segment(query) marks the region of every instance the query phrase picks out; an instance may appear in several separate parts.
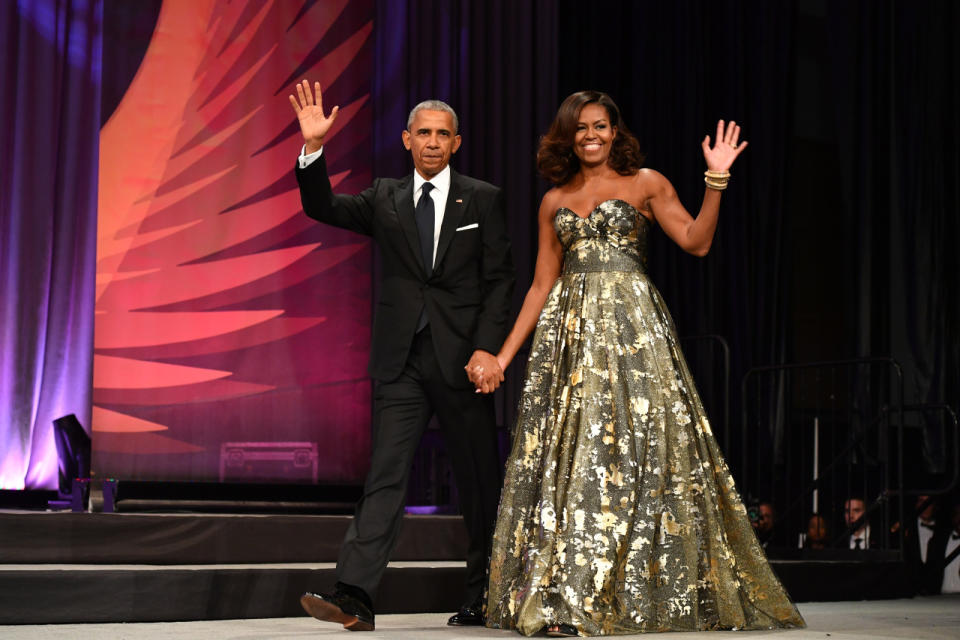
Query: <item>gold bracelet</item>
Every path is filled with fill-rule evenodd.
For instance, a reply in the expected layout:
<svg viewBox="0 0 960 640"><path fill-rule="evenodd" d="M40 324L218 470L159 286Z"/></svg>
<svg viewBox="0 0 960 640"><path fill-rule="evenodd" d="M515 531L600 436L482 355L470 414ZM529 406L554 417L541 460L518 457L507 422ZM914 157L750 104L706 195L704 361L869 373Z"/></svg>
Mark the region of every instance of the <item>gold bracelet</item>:
<svg viewBox="0 0 960 640"><path fill-rule="evenodd" d="M704 180L707 187L715 190L722 191L726 189L731 175L729 172L723 172L708 170L704 174Z"/></svg>
<svg viewBox="0 0 960 640"><path fill-rule="evenodd" d="M721 172L719 171L708 170L704 172L705 176L710 178L725 179L729 179L731 175L728 171Z"/></svg>

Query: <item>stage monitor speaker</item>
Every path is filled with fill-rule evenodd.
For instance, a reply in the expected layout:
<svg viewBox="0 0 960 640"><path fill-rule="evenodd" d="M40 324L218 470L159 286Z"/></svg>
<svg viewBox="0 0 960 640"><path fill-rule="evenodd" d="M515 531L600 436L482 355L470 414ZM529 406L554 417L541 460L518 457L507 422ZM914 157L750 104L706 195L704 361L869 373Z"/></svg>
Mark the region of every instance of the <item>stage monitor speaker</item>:
<svg viewBox="0 0 960 640"><path fill-rule="evenodd" d="M319 468L318 446L316 442L226 442L221 444L220 469L220 482L277 482L317 484Z"/></svg>

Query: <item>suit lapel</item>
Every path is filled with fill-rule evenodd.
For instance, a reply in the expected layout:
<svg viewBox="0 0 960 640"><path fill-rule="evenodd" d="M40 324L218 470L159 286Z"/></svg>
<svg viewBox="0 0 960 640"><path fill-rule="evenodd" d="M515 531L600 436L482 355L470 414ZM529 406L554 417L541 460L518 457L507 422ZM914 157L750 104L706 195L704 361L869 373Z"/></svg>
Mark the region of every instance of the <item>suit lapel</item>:
<svg viewBox="0 0 960 640"><path fill-rule="evenodd" d="M435 269L440 265L466 210L472 190L464 184L459 175L451 169L451 176L450 189L445 207L443 219L434 262Z"/></svg>
<svg viewBox="0 0 960 640"><path fill-rule="evenodd" d="M416 223L413 202L413 178L411 174L402 186L394 192L394 206L399 218L400 224L415 260L423 268L423 261L421 253L418 229Z"/></svg>

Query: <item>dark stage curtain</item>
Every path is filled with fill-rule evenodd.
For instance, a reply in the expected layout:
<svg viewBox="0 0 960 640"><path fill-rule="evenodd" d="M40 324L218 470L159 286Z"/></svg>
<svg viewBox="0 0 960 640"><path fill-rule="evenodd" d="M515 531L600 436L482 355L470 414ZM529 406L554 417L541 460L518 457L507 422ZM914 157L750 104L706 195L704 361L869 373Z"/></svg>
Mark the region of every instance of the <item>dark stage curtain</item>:
<svg viewBox="0 0 960 640"><path fill-rule="evenodd" d="M53 488L57 485L57 462L51 420L73 412L89 431L90 417L95 260L102 5L101 0L38 0L2 3L0 10L0 46L4 51L0 65L0 149L4 149L0 181L0 342L0 489Z"/></svg>
<svg viewBox="0 0 960 640"><path fill-rule="evenodd" d="M850 318L845 330L857 355L890 354L904 366L906 400L913 403L946 402L956 408L960 395L960 195L960 41L956 37L960 7L951 1L910 3L889 1L830 3L827 16L834 128L841 193L839 207L847 257L843 264L844 287L848 289ZM935 430L928 431L926 453L930 472L942 471L943 448Z"/></svg>

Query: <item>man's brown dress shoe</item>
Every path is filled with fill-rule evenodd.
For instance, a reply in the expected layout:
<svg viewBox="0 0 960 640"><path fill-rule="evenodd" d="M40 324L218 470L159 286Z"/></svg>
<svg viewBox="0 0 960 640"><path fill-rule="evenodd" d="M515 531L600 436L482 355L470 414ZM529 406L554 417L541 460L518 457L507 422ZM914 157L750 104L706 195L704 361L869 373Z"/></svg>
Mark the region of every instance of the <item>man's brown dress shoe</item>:
<svg viewBox="0 0 960 640"><path fill-rule="evenodd" d="M342 624L347 629L351 631L373 631L375 627L372 608L357 598L338 589L334 594L323 594L305 593L300 600L301 605L308 614L319 620Z"/></svg>

